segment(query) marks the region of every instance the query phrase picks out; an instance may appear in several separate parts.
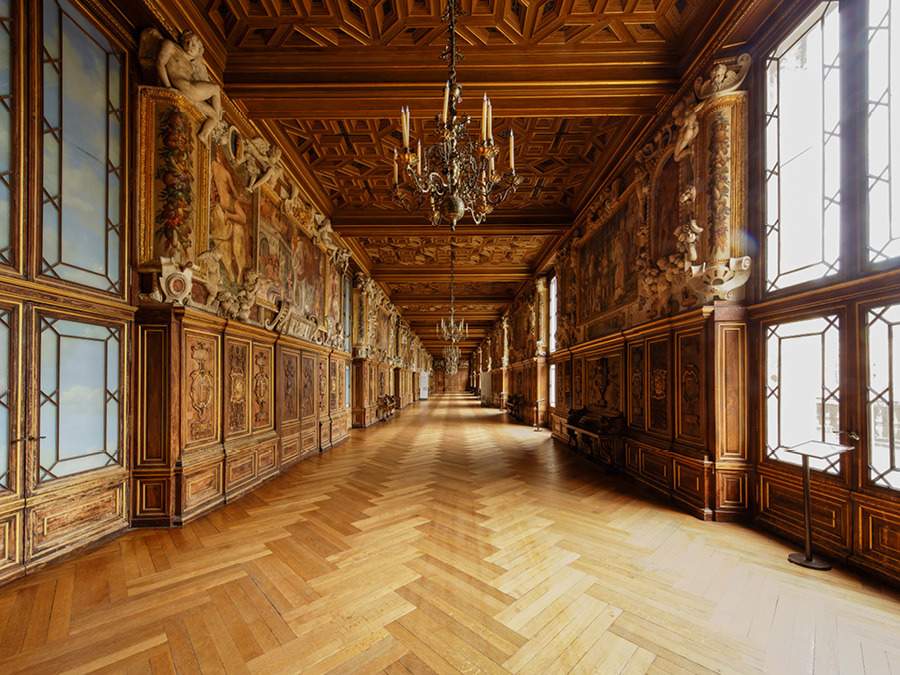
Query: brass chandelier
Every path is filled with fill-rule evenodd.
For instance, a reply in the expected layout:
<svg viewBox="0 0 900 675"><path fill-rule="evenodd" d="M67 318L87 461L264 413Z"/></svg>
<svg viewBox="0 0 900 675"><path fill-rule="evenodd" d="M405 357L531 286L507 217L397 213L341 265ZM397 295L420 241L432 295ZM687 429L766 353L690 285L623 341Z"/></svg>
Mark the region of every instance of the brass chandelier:
<svg viewBox="0 0 900 675"><path fill-rule="evenodd" d="M456 17L463 13L458 0L448 0L442 19L448 24L448 43L441 56L449 65L449 78L444 88L442 114L435 117L435 143L423 149L420 138L415 153L410 144L410 115L408 107L400 111L403 147L400 153L394 150L393 203L411 213L427 203L428 219L437 227L443 219L450 223L451 231L455 231L456 224L468 211L477 225L490 213L514 191L523 179L515 173L514 132L509 130L509 170L501 173L496 170L495 161L500 149L494 142L492 128L492 109L486 93L483 100L480 138L476 143L468 133L468 126L472 119L467 115L458 115L457 106L462 99L462 88L456 81L456 63L463 58L456 43ZM405 184L400 184L401 172Z"/></svg>
<svg viewBox="0 0 900 675"><path fill-rule="evenodd" d="M435 329L438 336L442 339L454 343L468 338L468 327L464 319L456 319L454 307L455 302L454 257L453 243L451 240L450 245L450 315L449 320L443 317Z"/></svg>
<svg viewBox="0 0 900 675"><path fill-rule="evenodd" d="M441 338L450 342L444 349L445 372L451 376L458 371L459 362L461 355L457 342L468 338L468 327L462 318L457 320L454 313L455 295L454 262L454 252L452 239L450 245L450 289L451 293L450 304L450 314L449 321L443 318L436 328L436 334Z"/></svg>

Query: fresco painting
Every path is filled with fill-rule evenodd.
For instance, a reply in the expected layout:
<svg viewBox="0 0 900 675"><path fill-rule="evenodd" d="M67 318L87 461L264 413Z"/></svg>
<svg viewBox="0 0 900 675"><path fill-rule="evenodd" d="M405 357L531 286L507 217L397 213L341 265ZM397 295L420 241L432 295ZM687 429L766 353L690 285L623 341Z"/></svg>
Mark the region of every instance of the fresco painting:
<svg viewBox="0 0 900 675"><path fill-rule="evenodd" d="M637 293L637 280L634 267L638 252L635 239L638 203L633 197L624 202L607 222L602 225L582 243L579 253L581 280L579 287L579 318L581 322L588 322L605 312L635 300Z"/></svg>

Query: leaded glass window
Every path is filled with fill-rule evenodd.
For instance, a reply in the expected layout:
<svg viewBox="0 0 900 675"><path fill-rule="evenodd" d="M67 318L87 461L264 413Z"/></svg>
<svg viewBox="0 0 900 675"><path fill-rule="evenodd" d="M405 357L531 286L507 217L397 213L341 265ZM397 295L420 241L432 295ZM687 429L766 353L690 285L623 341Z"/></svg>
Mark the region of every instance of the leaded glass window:
<svg viewBox="0 0 900 675"><path fill-rule="evenodd" d="M0 263L12 264L11 217L11 206L14 174L13 169L13 114L14 98L12 65L13 61L12 36L13 25L12 6L9 0L0 0Z"/></svg>
<svg viewBox="0 0 900 675"><path fill-rule="evenodd" d="M839 345L839 318L833 315L768 326L766 330L765 434L767 458L797 464L801 463L800 457L786 450L811 439L840 444ZM837 473L841 457L837 456L829 460L810 460L810 466L820 470Z"/></svg>
<svg viewBox="0 0 900 675"><path fill-rule="evenodd" d="M550 279L549 288L549 350L552 354L556 349L557 318L558 306L558 280L555 275Z"/></svg>
<svg viewBox="0 0 900 675"><path fill-rule="evenodd" d="M10 368L10 329L11 313L7 310L2 310L0 314L0 489L10 489L9 473L10 465L9 461L10 445L10 409L11 401L9 372Z"/></svg>
<svg viewBox="0 0 900 675"><path fill-rule="evenodd" d="M900 255L900 181L892 177L892 167L900 166L900 102L892 101L892 93L900 93L900 29L892 30L892 14L897 17L897 11L892 12L892 0L868 0L868 67L867 80L868 88L867 120L868 258L870 262L880 262Z"/></svg>
<svg viewBox="0 0 900 675"><path fill-rule="evenodd" d="M556 404L556 375L557 367L555 363L550 366L549 379L549 406L555 408Z"/></svg>
<svg viewBox="0 0 900 675"><path fill-rule="evenodd" d="M766 59L766 176L766 291L773 291L836 274L839 270L841 192L840 187L840 72L838 2L823 4Z"/></svg>
<svg viewBox="0 0 900 675"><path fill-rule="evenodd" d="M43 0L43 99L42 254L40 272L52 277L115 293L121 290L120 258L122 207L122 153L121 140L125 98L122 83L125 56L86 19L65 0Z"/></svg>
<svg viewBox="0 0 900 675"><path fill-rule="evenodd" d="M40 368L39 416L40 430L39 481L46 481L90 470L122 463L122 329L50 317L41 317L39 335Z"/></svg>
<svg viewBox="0 0 900 675"><path fill-rule="evenodd" d="M900 384L900 343L894 340L900 336L896 331L900 325L900 305L891 305L868 310L866 317L867 370L868 480L876 485L900 490L900 457L897 444L900 437L900 391L895 391L894 384Z"/></svg>

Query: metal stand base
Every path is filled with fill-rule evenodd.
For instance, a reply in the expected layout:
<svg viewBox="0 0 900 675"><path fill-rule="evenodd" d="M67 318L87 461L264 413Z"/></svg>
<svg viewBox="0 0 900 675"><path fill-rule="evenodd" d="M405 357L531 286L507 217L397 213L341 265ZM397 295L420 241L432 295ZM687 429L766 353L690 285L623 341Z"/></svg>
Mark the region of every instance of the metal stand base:
<svg viewBox="0 0 900 675"><path fill-rule="evenodd" d="M809 558L803 553L793 553L788 556L789 561L800 566L817 570L829 570L833 567L830 563L821 558L814 556Z"/></svg>

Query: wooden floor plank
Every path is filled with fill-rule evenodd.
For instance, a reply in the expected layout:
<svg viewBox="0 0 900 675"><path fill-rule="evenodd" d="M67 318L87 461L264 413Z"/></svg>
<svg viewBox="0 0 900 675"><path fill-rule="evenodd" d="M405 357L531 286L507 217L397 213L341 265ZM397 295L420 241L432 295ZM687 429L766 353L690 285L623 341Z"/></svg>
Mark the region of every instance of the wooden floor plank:
<svg viewBox="0 0 900 675"><path fill-rule="evenodd" d="M134 531L0 587L0 674L53 673L187 673L455 675L459 673L578 675L814 672L818 675L900 673L900 595L837 567L826 575L814 574L786 562L792 546L742 525L704 523L636 491L626 479L607 475L562 445L460 395L441 395L398 413L391 422L352 432L350 441L305 460L250 494L177 529Z"/></svg>

